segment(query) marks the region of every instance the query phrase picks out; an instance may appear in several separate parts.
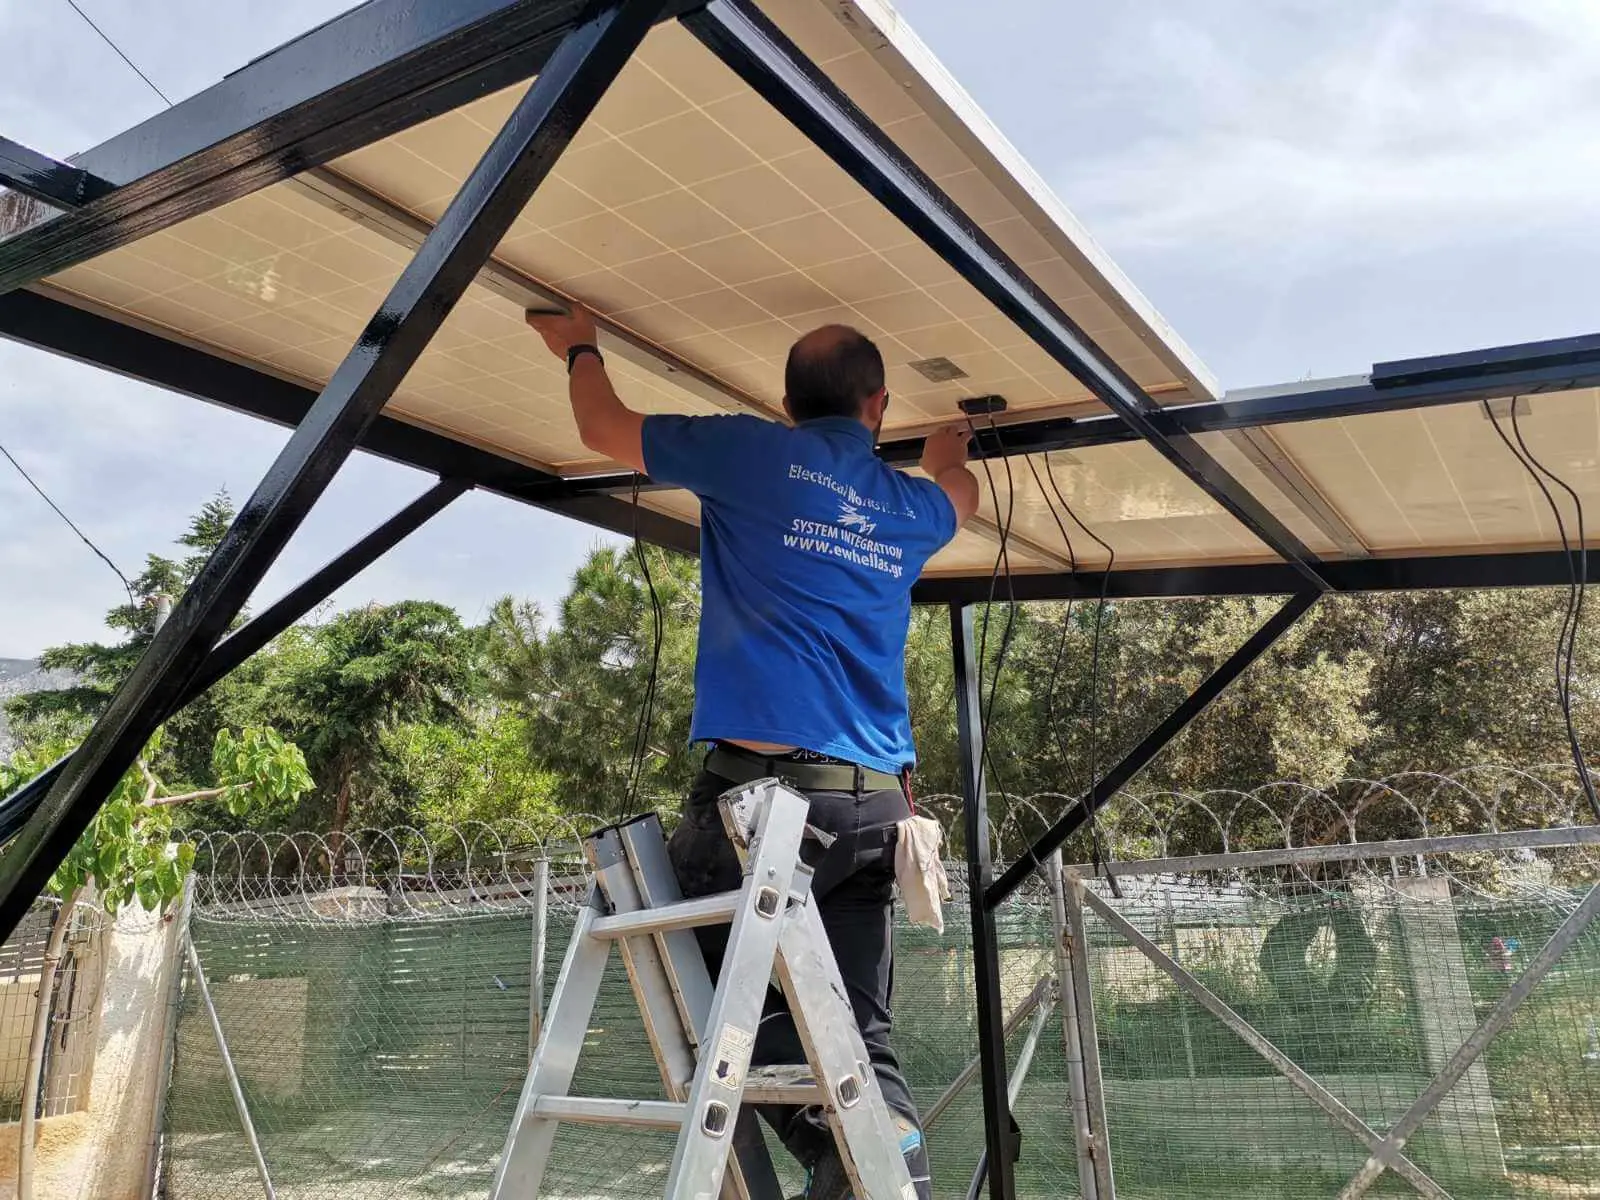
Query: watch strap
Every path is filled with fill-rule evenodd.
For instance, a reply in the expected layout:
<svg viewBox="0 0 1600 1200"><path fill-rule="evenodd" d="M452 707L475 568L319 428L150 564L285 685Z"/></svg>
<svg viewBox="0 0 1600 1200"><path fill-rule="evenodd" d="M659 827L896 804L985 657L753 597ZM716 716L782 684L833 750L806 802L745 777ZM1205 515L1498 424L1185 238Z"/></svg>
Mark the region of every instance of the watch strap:
<svg viewBox="0 0 1600 1200"><path fill-rule="evenodd" d="M591 354L603 364L604 359L597 347L592 344L584 343L570 346L567 352L567 368L569 375L572 371L578 358L584 354Z"/></svg>

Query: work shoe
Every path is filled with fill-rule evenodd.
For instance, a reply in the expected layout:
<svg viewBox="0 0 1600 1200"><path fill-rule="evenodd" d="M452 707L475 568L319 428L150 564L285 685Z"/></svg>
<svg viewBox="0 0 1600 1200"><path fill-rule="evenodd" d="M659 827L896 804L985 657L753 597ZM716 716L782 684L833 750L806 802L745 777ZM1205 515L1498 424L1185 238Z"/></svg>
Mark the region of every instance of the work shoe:
<svg viewBox="0 0 1600 1200"><path fill-rule="evenodd" d="M804 1200L854 1200L848 1173L836 1145L830 1143L822 1155L807 1172ZM894 1121L900 1136L900 1146L919 1199L931 1197L931 1183L921 1130L906 1118L896 1115Z"/></svg>

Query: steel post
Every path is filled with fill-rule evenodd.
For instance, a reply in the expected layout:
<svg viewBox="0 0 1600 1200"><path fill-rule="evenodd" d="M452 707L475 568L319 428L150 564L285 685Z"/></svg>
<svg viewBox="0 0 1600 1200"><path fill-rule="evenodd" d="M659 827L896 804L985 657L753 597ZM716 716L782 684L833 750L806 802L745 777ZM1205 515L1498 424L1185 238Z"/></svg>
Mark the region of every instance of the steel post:
<svg viewBox="0 0 1600 1200"><path fill-rule="evenodd" d="M181 1005L185 949L188 943L195 877L192 872L185 878L182 895L173 915L173 938L167 964L169 976L164 1016L162 1047L150 1101L151 1122L147 1152L145 1195L154 1197L160 1176L166 1103L175 1053L177 1029Z"/></svg>
<svg viewBox="0 0 1600 1200"><path fill-rule="evenodd" d="M0 863L0 936L7 936L185 688L227 627L452 309L659 15L663 0L611 0L592 5L563 41L494 139L253 495L135 668Z"/></svg>
<svg viewBox="0 0 1600 1200"><path fill-rule="evenodd" d="M990 1193L994 1200L1014 1200L1013 1165L1018 1145L1006 1089L1007 1072L997 930L993 909L982 902L993 875L984 760L984 735L973 607L951 607L951 634L964 805L969 898L973 935L973 956Z"/></svg>
<svg viewBox="0 0 1600 1200"><path fill-rule="evenodd" d="M529 1048L530 1065L536 1052L541 1031L544 1008L545 961L547 950L548 906L549 902L549 858L541 858L535 862L533 874L534 905L532 925L532 953L530 971Z"/></svg>
<svg viewBox="0 0 1600 1200"><path fill-rule="evenodd" d="M1116 1195L1101 1062L1093 1001L1088 939L1083 911L1086 889L1080 876L1072 875L1066 878L1066 908L1069 933L1069 948L1079 1040L1082 1054L1085 1101L1091 1133L1090 1153L1095 1182L1095 1200L1114 1200Z"/></svg>
<svg viewBox="0 0 1600 1200"><path fill-rule="evenodd" d="M1070 1116L1077 1159L1081 1200L1096 1200L1097 1188L1093 1152L1093 1132L1090 1121L1085 1089L1084 1068L1071 945L1071 934L1067 918L1064 870L1061 854L1058 850L1052 853L1048 866L1048 876L1052 905L1053 950L1057 972L1057 987L1061 1004L1063 1048L1067 1070L1071 1110Z"/></svg>
<svg viewBox="0 0 1600 1200"><path fill-rule="evenodd" d="M219 1017L211 996L201 960L191 938L184 930L184 940L187 957L202 1003L210 1021L232 1097L266 1200L275 1200L276 1195L253 1122Z"/></svg>

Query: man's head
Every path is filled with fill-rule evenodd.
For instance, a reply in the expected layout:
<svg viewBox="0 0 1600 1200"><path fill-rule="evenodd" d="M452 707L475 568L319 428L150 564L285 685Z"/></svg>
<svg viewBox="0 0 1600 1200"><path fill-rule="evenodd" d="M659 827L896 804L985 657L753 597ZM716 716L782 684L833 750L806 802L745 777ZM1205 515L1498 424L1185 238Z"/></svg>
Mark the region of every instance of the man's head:
<svg viewBox="0 0 1600 1200"><path fill-rule="evenodd" d="M884 386L884 363L876 345L858 331L843 325L826 325L804 335L790 349L785 368L785 411L797 422L838 415L860 420L876 435L881 428L887 397Z"/></svg>

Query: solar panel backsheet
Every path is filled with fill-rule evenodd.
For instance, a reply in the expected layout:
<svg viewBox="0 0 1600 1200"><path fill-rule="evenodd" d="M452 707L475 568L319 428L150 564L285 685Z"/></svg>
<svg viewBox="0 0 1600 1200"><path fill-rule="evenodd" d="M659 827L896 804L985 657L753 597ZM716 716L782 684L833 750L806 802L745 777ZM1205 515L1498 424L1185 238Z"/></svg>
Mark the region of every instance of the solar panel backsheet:
<svg viewBox="0 0 1600 1200"><path fill-rule="evenodd" d="M607 470L580 445L567 405L564 373L522 323L522 308L551 295L579 298L603 315L616 381L628 402L652 412L748 411L778 417L784 353L800 332L832 320L858 325L880 344L889 366L889 436L910 436L953 418L962 396L1004 395L1008 420L1103 411L1087 390L688 33L674 22L655 29L390 403L389 414L561 475ZM316 387L326 381L527 85L493 95L53 277L44 285L58 296ZM1132 378L1163 405L1216 398L1211 377L885 4L872 0L763 0L763 9ZM1210 450L1319 555L1549 545L1556 531L1479 409L1424 410L1203 437ZM1051 505L1057 490L1116 552L1118 566L1260 561L1272 553L1147 445L1123 443L993 467L1000 503L932 563L932 574L989 574L997 528L1010 510L1014 570L1104 565L1105 553L1086 538L1064 539ZM1538 398L1524 430L1555 468L1591 495L1597 479L1595 393ZM658 491L647 504L693 519L693 498Z"/></svg>

